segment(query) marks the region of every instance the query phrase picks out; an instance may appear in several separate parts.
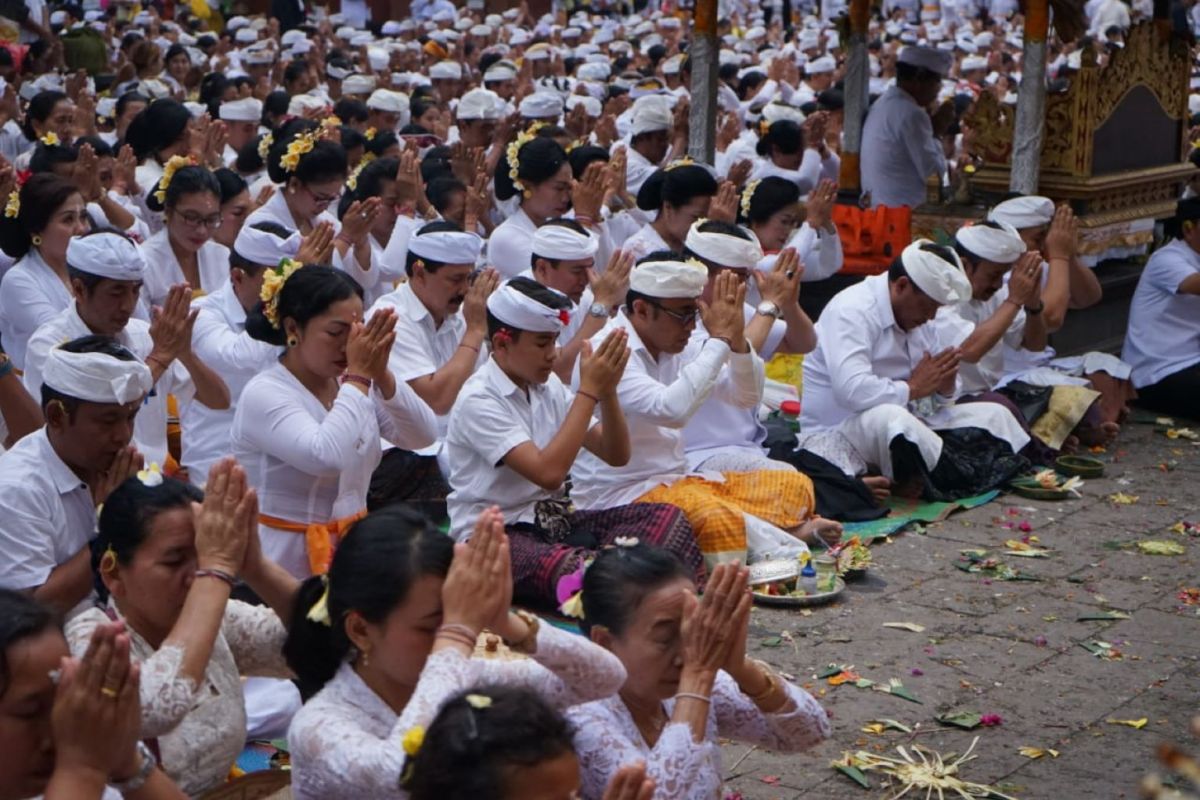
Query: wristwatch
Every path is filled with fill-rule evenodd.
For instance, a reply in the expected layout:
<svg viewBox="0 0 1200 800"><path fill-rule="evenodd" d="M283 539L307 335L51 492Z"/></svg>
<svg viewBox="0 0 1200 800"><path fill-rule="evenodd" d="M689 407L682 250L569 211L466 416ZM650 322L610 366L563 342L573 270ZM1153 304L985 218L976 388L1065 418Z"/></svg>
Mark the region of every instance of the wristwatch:
<svg viewBox="0 0 1200 800"><path fill-rule="evenodd" d="M143 741L137 741L137 749L141 759L141 765L137 773L125 781L111 783L112 787L122 794L127 794L135 792L142 788L158 765L157 761L153 753Z"/></svg>
<svg viewBox="0 0 1200 800"><path fill-rule="evenodd" d="M757 314L771 317L777 320L784 318L781 309L775 303L765 300L760 302L756 309Z"/></svg>
<svg viewBox="0 0 1200 800"><path fill-rule="evenodd" d="M587 313L589 316L607 320L610 316L610 312L608 308L601 303L597 302L593 302L589 307Z"/></svg>
<svg viewBox="0 0 1200 800"><path fill-rule="evenodd" d="M1032 308L1028 306L1024 306L1025 312L1030 315L1036 315L1041 314L1044 309L1044 302L1040 302L1036 308Z"/></svg>

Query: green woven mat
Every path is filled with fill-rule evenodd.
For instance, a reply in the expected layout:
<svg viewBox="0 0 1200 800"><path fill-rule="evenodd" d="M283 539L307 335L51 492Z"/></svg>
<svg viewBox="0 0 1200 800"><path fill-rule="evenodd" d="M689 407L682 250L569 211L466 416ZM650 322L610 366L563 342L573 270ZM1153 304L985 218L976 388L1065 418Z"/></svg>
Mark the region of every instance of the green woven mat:
<svg viewBox="0 0 1200 800"><path fill-rule="evenodd" d="M992 501L1001 493L997 490L993 490L978 495L947 502L930 502L901 498L890 498L886 504L891 510L888 516L872 521L844 524L843 540L855 535L864 541L889 536L916 522L930 523L944 520L953 512L977 507Z"/></svg>

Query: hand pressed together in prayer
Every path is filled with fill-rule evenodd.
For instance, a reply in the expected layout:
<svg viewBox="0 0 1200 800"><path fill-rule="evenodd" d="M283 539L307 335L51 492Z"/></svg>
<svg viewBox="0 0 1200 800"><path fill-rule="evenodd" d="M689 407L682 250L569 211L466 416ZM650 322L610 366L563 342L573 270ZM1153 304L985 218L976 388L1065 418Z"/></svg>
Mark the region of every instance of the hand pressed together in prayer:
<svg viewBox="0 0 1200 800"><path fill-rule="evenodd" d="M192 332L199 310L191 308L192 290L187 284L178 284L171 287L162 306L153 308L149 333L153 343L153 349L145 360L157 379L165 372L176 359L181 359L191 354Z"/></svg>
<svg viewBox="0 0 1200 800"><path fill-rule="evenodd" d="M504 636L511 604L512 592L512 580L508 537L504 530L503 516L495 506L481 513L469 540L455 545L453 559L442 589L443 626L462 625L476 634L488 628Z"/></svg>
<svg viewBox="0 0 1200 800"><path fill-rule="evenodd" d="M256 491L248 486L244 469L232 458L228 457L218 462L210 471L202 503L193 503L197 565L201 570L215 570L234 577L239 577L245 564L250 540L257 539L258 505Z"/></svg>
<svg viewBox="0 0 1200 800"><path fill-rule="evenodd" d="M810 193L805 201L806 221L811 228L818 231L827 229L832 221L832 211L837 195L837 184L830 180L822 180Z"/></svg>
<svg viewBox="0 0 1200 800"><path fill-rule="evenodd" d="M749 616L752 602L748 581L749 571L737 562L718 564L711 572L703 596L698 598L689 590L685 590L681 630L683 671L713 679L718 670L726 669L733 661L740 665L745 660L745 638L743 628Z"/></svg>
<svg viewBox="0 0 1200 800"><path fill-rule="evenodd" d="M618 328L609 333L594 352L586 341L581 352L580 373L580 393L599 398L614 397L631 352L627 345L628 335L624 329Z"/></svg>
<svg viewBox="0 0 1200 800"><path fill-rule="evenodd" d="M488 298L500 284L499 272L489 267L476 275L468 290L462 306L463 317L469 332L475 332L486 336L487 324L486 302Z"/></svg>
<svg viewBox="0 0 1200 800"><path fill-rule="evenodd" d="M710 219L724 221L732 224L736 221L740 200L740 196L733 181L726 180L721 183L716 195L711 199L708 215Z"/></svg>
<svg viewBox="0 0 1200 800"><path fill-rule="evenodd" d="M142 470L144 465L143 457L134 446L130 445L123 448L117 452L108 468L94 477L90 485L93 501L97 507L101 506L116 487Z"/></svg>
<svg viewBox="0 0 1200 800"><path fill-rule="evenodd" d="M756 286L762 299L773 303L781 309L799 305L800 286L804 270L796 249L788 247L780 253L770 272L751 271L750 275Z"/></svg>
<svg viewBox="0 0 1200 800"><path fill-rule="evenodd" d="M1027 252L1021 256L1012 268L1009 283L1009 295L1008 300L1022 307L1036 305L1041 293L1041 256L1036 252Z"/></svg>
<svg viewBox="0 0 1200 800"><path fill-rule="evenodd" d="M572 205L576 219L588 226L601 223L600 212L605 196L606 163L597 161L588 165L581 179L574 182L572 190Z"/></svg>
<svg viewBox="0 0 1200 800"><path fill-rule="evenodd" d="M1043 255L1046 260L1069 259L1076 255L1078 246L1078 221L1070 207L1064 204L1057 208L1046 235Z"/></svg>
<svg viewBox="0 0 1200 800"><path fill-rule="evenodd" d="M943 391L948 381L952 385L957 373L961 352L956 348L948 348L940 353L933 355L926 353L914 368L911 376L908 381L910 399L918 399Z"/></svg>
<svg viewBox="0 0 1200 800"><path fill-rule="evenodd" d="M746 284L732 271L724 271L716 277L710 304L700 300L700 312L705 328L710 338L726 340L732 350L736 353L749 352L744 333L745 326L744 309Z"/></svg>
<svg viewBox="0 0 1200 800"><path fill-rule="evenodd" d="M365 377L371 380L386 398L390 398L395 392L395 383L388 366L392 345L395 341L396 311L392 308L379 309L367 322L356 322L351 329L346 348L347 374ZM357 382L350 382L365 393L370 389Z"/></svg>
<svg viewBox="0 0 1200 800"><path fill-rule="evenodd" d="M333 224L327 220L320 220L310 233L302 238L300 247L294 259L301 264L326 265L331 264L334 245L335 232Z"/></svg>
<svg viewBox="0 0 1200 800"><path fill-rule="evenodd" d="M592 268L588 270L589 283L595 302L611 309L623 302L628 292L630 276L635 261L633 253L629 251L615 250L611 256L607 267L603 273L598 275Z"/></svg>

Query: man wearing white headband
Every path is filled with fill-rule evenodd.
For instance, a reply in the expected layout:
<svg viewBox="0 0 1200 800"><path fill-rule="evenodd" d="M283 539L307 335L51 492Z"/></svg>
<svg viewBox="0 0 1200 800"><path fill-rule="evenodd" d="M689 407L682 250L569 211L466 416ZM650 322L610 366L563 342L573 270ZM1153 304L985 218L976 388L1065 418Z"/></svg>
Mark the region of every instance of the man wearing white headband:
<svg viewBox="0 0 1200 800"><path fill-rule="evenodd" d="M497 94L486 89L473 89L462 96L455 110L458 136L465 146L488 148L495 144L494 139L495 131L503 110L503 102Z"/></svg>
<svg viewBox="0 0 1200 800"><path fill-rule="evenodd" d="M30 339L26 360L25 385L35 398L45 380L48 356L62 341L95 334L112 338L146 363L152 373L155 387L138 416L133 439L149 463L168 464L167 421L167 395L174 395L181 406L193 400L215 409L229 408L230 392L220 377L194 355L191 344L191 329L194 315L190 310L191 291L185 284L173 287L153 326L133 316L146 266L139 249L130 239L116 232L100 231L71 239L65 254L75 302L39 328Z"/></svg>
<svg viewBox="0 0 1200 800"><path fill-rule="evenodd" d="M686 152L687 137L686 116L674 114L667 98L655 95L650 95L638 99L631 108L631 123L627 147L626 188L635 197L642 185L651 174L669 160L678 157ZM680 109L686 109L685 105L680 105Z"/></svg>
<svg viewBox="0 0 1200 800"><path fill-rule="evenodd" d="M396 380L405 380L439 417L440 432L444 435L446 419L464 383L486 357L483 348L486 335L486 300L500 281L493 269L472 276L482 245L482 239L449 222L433 222L419 229L408 241L406 269L409 280L378 300L371 308L368 317L383 308L394 307L399 317L390 363Z"/></svg>
<svg viewBox="0 0 1200 800"><path fill-rule="evenodd" d="M743 409L757 408L763 395L764 366L745 339L744 287L731 273L719 276L710 304L699 304L708 280L708 270L696 261L684 262L668 253L654 254L635 265L630 277L630 290L621 311L590 343L597 349L612 330L625 330L632 354L617 390L630 427L633 450L629 463L616 469L587 453L581 453L573 471L575 502L581 507L595 510L634 502L667 503L682 508L693 528L702 553L709 564L746 558L748 529L757 541L787 542L780 553L793 556L805 547L793 537L814 505L811 481L795 472L756 472L697 473L690 469L684 453L683 428L712 393ZM707 336L693 338L694 325L702 312Z"/></svg>
<svg viewBox="0 0 1200 800"><path fill-rule="evenodd" d="M57 346L46 360L44 387L38 396L46 419L45 427L24 437L0 457L0 492L4 498L5 513L0 516L0 587L31 592L35 598L64 613L82 610L93 592L89 544L95 533L96 508L113 488L141 468L142 460L130 443L135 419L153 383L149 369L131 353L107 337L89 336Z"/></svg>
<svg viewBox="0 0 1200 800"><path fill-rule="evenodd" d="M1027 462L1013 456L1030 441L1022 426L1004 406L986 402L951 405L959 392L957 376L963 334L928 325L940 307L970 301L971 285L954 250L920 239L905 248L886 274L871 277L838 293L824 309L817 324L818 347L805 359L800 444L854 475L876 468L905 492L924 491L927 496L965 496L992 488L1024 468ZM934 432L976 427L991 435L965 444L955 437L947 440L956 450L956 464L965 458L979 469L957 473L942 464L943 437ZM896 437L902 437L905 457L896 469L893 457ZM958 452L960 448L974 451L965 455Z"/></svg>
<svg viewBox="0 0 1200 800"><path fill-rule="evenodd" d="M284 257L303 261L300 235L274 222L258 222L242 226L229 256L229 279L220 289L194 301L192 307L198 310L192 336L192 347L196 357L217 371L228 384L233 401L227 409L211 409L198 403L189 403L180 408L182 461L191 482L198 487L205 486L210 468L230 452L230 431L238 399L249 380L273 365L281 354L279 348L251 337L245 332L247 315L259 304L262 284L267 270L275 268ZM319 248L321 235L332 238L332 229L312 236Z"/></svg>
<svg viewBox="0 0 1200 800"><path fill-rule="evenodd" d="M219 117L225 124L228 137L223 157L226 165L231 167L236 160L238 152L257 135L262 116L262 102L252 96L222 103L219 108Z"/></svg>
<svg viewBox="0 0 1200 800"><path fill-rule="evenodd" d="M573 311L570 322L564 326L559 338L560 352L556 371L563 379L568 380L583 343L590 339L604 327L627 293L629 273L633 265L633 257L616 250L603 274L597 275L595 271L595 255L599 247L599 239L573 219L561 218L547 221L537 229L533 237L531 277L543 285L564 295L572 302Z"/></svg>
<svg viewBox="0 0 1200 800"><path fill-rule="evenodd" d="M448 499L453 537L463 540L487 508L498 503L511 541L514 595L522 603L554 607L558 580L573 573L599 549L622 537L636 536L645 543L672 550L698 578L703 574L702 561L690 526L681 511L673 506L644 504L577 513L570 500L567 482L577 458L584 448L609 466L622 466L630 457L630 435L616 390L630 354L624 329L613 330L581 364L578 393L567 388L553 372L558 339L573 311L566 297L529 279L518 276L493 292L486 303L491 357L464 386L450 418L445 447L452 491Z"/></svg>

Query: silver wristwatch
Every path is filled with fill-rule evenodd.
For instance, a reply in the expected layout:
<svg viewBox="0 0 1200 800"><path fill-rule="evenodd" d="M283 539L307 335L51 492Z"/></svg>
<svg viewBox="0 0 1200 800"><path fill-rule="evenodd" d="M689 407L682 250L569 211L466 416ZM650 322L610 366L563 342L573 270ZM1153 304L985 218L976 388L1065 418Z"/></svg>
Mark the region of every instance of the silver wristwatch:
<svg viewBox="0 0 1200 800"><path fill-rule="evenodd" d="M593 302L589 307L587 312L589 316L601 319L608 319L610 316L610 312L608 308L599 302Z"/></svg>
<svg viewBox="0 0 1200 800"><path fill-rule="evenodd" d="M127 780L111 784L113 788L122 794L135 792L142 788L158 765L157 760L151 750L141 741L137 741L137 749L141 759L141 765L137 773Z"/></svg>
<svg viewBox="0 0 1200 800"><path fill-rule="evenodd" d="M784 315L780 308L775 303L765 300L760 302L756 309L757 314L771 317L777 320L782 319Z"/></svg>

